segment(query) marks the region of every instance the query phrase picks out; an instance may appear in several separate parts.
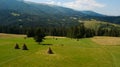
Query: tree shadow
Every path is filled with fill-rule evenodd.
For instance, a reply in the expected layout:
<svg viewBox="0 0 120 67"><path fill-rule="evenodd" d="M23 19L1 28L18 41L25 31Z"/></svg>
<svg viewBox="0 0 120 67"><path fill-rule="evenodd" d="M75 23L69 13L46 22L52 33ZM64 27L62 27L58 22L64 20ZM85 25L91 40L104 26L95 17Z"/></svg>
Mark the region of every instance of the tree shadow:
<svg viewBox="0 0 120 67"><path fill-rule="evenodd" d="M52 44L41 44L44 45L54 45Z"/></svg>

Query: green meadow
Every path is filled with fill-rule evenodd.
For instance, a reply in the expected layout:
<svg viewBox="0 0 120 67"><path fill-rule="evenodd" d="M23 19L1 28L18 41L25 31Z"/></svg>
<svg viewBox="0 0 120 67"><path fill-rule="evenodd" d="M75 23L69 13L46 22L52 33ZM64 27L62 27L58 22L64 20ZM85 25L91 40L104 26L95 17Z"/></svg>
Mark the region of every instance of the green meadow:
<svg viewBox="0 0 120 67"><path fill-rule="evenodd" d="M120 38L110 37L97 37L91 38L79 39L79 41L78 41L75 39L65 38L59 37L46 37L44 41L40 44L36 43L33 38L24 38L27 36L23 35L19 35L5 34L0 34L0 67L120 67ZM47 52L49 47L51 47L51 48L54 53L55 54L48 54ZM24 43L26 44L29 50L22 50L22 47ZM20 47L20 49L14 49L16 43L18 43ZM111 43L112 40L116 40ZM105 42L105 44L102 43ZM57 38L57 40L55 39Z"/></svg>

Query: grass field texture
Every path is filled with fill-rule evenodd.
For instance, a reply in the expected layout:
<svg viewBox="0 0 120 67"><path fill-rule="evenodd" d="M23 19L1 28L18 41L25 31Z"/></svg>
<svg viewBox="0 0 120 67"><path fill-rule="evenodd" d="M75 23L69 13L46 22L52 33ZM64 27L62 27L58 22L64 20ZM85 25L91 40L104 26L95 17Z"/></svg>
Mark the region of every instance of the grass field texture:
<svg viewBox="0 0 120 67"><path fill-rule="evenodd" d="M62 37L57 37L57 40L52 37L49 36L45 38L44 42L41 43L41 45L35 42L33 38L29 38L25 39L26 36L24 35L20 35L4 34L0 34L0 67L120 67L120 41L119 43L120 38L110 37L98 37L81 39L78 41L75 39L66 38ZM18 49L19 50L14 49L14 47L16 43L18 43L21 49L24 43L27 45L27 46L29 50L24 51L26 50ZM54 53L55 54L47 54L48 48L51 47ZM114 40L115 39L117 40ZM107 40L109 41L106 41Z"/></svg>

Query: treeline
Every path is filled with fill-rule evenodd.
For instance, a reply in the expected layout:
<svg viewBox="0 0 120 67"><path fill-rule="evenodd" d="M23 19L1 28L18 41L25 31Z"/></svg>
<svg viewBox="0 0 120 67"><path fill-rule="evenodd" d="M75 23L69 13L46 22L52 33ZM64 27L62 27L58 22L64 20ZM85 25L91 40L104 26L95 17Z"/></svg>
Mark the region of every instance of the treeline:
<svg viewBox="0 0 120 67"><path fill-rule="evenodd" d="M0 26L0 33L5 33L20 34L27 34L28 37L36 37L34 36L39 35L39 37L44 36L62 36L72 38L78 38L76 39L83 38L87 38L95 36L109 36L116 37L120 37L120 28L118 27L110 27L112 28L108 27L109 28L105 27L96 29L89 29L84 26L84 23L81 23L80 25L69 27L46 27L32 28L27 28L20 26L22 27L14 27L16 26L12 27Z"/></svg>

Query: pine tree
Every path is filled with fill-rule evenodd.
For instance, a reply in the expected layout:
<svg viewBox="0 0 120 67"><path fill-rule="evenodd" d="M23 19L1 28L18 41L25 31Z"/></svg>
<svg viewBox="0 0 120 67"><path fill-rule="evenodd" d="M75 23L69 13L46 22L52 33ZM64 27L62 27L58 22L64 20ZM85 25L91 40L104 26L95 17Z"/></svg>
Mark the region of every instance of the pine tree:
<svg viewBox="0 0 120 67"><path fill-rule="evenodd" d="M26 32L27 36L28 37L34 37L35 35L34 29L31 29L27 30L27 34Z"/></svg>
<svg viewBox="0 0 120 67"><path fill-rule="evenodd" d="M42 42L45 36L44 31L42 29L38 29L38 31L37 29L34 37L35 41L39 43L39 45L41 41Z"/></svg>

